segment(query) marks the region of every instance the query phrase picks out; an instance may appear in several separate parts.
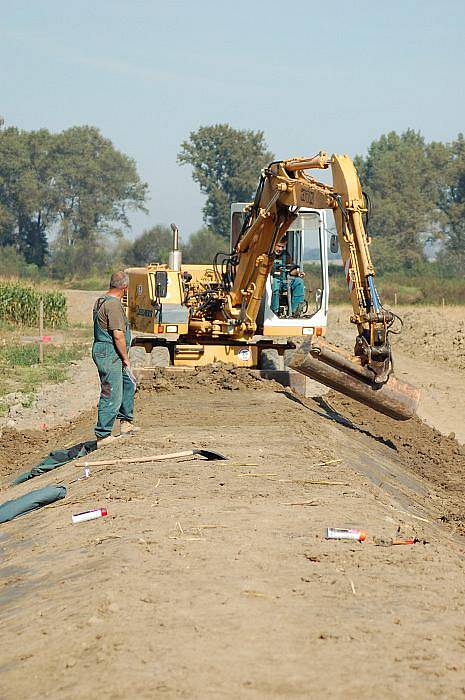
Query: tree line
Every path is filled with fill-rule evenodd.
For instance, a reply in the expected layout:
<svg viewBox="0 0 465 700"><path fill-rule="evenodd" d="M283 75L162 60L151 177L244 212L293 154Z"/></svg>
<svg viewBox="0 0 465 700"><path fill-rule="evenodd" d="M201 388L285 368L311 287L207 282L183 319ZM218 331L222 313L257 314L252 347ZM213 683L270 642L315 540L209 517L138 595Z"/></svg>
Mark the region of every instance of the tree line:
<svg viewBox="0 0 465 700"><path fill-rule="evenodd" d="M425 244L437 244L436 267L441 272L454 275L465 276L465 140L462 134L449 143L434 142L428 143L420 133L410 129L399 135L394 132L382 136L371 144L365 157L358 156L355 161L362 183L371 203L371 218L369 229L374 241L374 254L381 270L392 272L402 270L408 272L422 272L427 262Z"/></svg>
<svg viewBox="0 0 465 700"><path fill-rule="evenodd" d="M20 273L26 274L34 267L56 277L82 277L106 271L118 261L122 265L140 265L152 261L167 261L171 240L169 228L161 224L145 231L133 241L126 240L123 232L129 228L128 213L131 209L144 211L149 188L140 178L133 160L119 151L95 127L83 126L53 134L44 129L27 132L11 127L0 130L0 243L4 267L16 265ZM391 132L372 142L365 156L356 156L355 161L369 205L369 233L372 237L376 267L381 272L423 273L427 270L442 274L463 276L465 260L465 139L461 133L449 143L427 142L419 132L409 129L402 133ZM216 252L228 248L231 202L248 201L253 197L261 169L274 159L262 131L238 130L227 124L199 127L180 145L178 164L191 166L193 178L205 196L203 214L205 226L184 243L184 257L187 262L210 262ZM428 250L435 252L435 262L431 264Z"/></svg>
<svg viewBox="0 0 465 700"><path fill-rule="evenodd" d="M0 246L11 247L29 263L42 267L47 263L49 236L56 234L59 244L68 249L74 246L92 255L92 250L102 236L110 234L121 235L121 227L128 226L128 210L145 210L147 184L140 180L134 161L120 152L94 127L82 126L68 129L54 135L47 130L26 131L11 127L0 130Z"/></svg>
<svg viewBox="0 0 465 700"><path fill-rule="evenodd" d="M462 134L449 143L434 142L428 143L419 132L409 129L401 134L391 132L372 142L365 157L358 155L354 159L366 196L369 213L368 230L373 239L376 266L382 272L423 272L428 266L428 244L436 254L436 271L464 276L465 272L465 140ZM234 201L248 201L253 196L260 170L275 157L268 151L262 131L237 131L225 124L200 129L191 133L189 139L181 145L178 162L192 166L194 179L207 198L203 212L205 223L224 237L229 237L229 204ZM288 157L296 154L284 154Z"/></svg>

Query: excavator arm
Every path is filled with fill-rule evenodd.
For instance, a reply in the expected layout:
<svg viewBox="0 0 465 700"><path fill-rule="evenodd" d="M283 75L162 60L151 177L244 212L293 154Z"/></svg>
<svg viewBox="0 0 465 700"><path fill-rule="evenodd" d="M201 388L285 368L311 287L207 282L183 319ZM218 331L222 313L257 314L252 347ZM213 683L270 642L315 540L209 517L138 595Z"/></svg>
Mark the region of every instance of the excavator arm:
<svg viewBox="0 0 465 700"><path fill-rule="evenodd" d="M324 151L311 158L295 158L271 163L262 173L253 203L249 205L234 252L224 255L221 274L214 262L215 280L190 292L185 301L189 308L189 329L195 336L215 338L228 337L241 342L250 340L257 331L257 320L267 280L273 265L276 245L285 235L301 208L333 209L353 313L351 320L357 327L354 355L347 354L319 338L313 337L302 344L294 356L291 367L398 420L408 419L414 414L419 400L419 391L393 377L389 330L396 316L382 307L375 284L375 272L369 252L369 241L364 224L367 207L354 164L348 156L333 155L330 160ZM333 186L318 181L307 173L313 169L325 169L332 166Z"/></svg>
<svg viewBox="0 0 465 700"><path fill-rule="evenodd" d="M367 213L366 203L357 173L352 160L347 156L334 155L331 160L334 194L333 209L347 284L354 314L351 319L358 327L354 354L361 359L361 363L373 372L374 383L382 384L386 382L392 369L391 351L389 341L389 330L395 319L394 314L383 308L375 285L375 272L369 250L369 239L362 220Z"/></svg>
<svg viewBox="0 0 465 700"><path fill-rule="evenodd" d="M264 293L266 280L272 269L275 244L281 240L296 217L300 207L324 208L333 210L353 314L350 320L358 327L353 357L320 339L314 338L303 343L294 358L291 367L398 420L406 420L414 415L419 399L419 390L396 379L392 374L393 369L389 333L396 316L383 308L375 284L375 272L369 250L369 240L364 224L367 208L359 179L353 162L348 156L333 155L330 160L325 152L320 152L316 157L304 159L298 158L271 163L263 172L255 198L247 214L235 251L235 271L232 287L225 300L223 311L240 326L244 334L253 333L256 328L256 320ZM324 169L331 166L333 186L322 183L307 174L309 169Z"/></svg>
<svg viewBox="0 0 465 700"><path fill-rule="evenodd" d="M393 314L382 309L374 281L375 273L369 251L369 241L364 228L363 218L367 211L359 179L352 161L348 156L335 155L329 160L326 152L320 152L316 157L304 159L292 159L273 163L263 172L255 200L248 213L241 236L236 246L237 265L227 307L230 316L240 319L246 331L253 333L267 278L273 265L275 245L284 235L296 217L300 206L333 210L350 297L354 313L352 320L358 327L355 353L373 373L375 382L382 383L387 380L390 370L390 350L388 340L388 329L394 318ZM308 169L324 169L331 165L333 180L333 187L307 176Z"/></svg>

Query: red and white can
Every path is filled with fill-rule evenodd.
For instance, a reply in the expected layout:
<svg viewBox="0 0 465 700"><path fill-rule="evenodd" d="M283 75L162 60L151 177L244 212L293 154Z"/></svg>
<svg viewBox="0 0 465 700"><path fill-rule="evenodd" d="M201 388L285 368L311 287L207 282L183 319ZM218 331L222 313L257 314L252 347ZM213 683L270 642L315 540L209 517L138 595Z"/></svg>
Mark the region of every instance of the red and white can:
<svg viewBox="0 0 465 700"><path fill-rule="evenodd" d="M349 529L331 528L327 528L326 533L326 539L331 539L363 541L366 539L367 534L368 534L366 530L357 529L353 528Z"/></svg>
<svg viewBox="0 0 465 700"><path fill-rule="evenodd" d="M73 524L77 523L91 520L99 518L107 515L107 511L106 508L100 508L72 515L72 520Z"/></svg>

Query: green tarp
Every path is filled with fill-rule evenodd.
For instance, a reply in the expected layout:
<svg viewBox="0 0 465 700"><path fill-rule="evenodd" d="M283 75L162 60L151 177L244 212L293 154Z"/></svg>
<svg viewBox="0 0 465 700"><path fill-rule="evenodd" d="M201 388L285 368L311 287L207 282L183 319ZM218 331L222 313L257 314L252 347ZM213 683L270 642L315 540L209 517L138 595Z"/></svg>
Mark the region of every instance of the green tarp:
<svg viewBox="0 0 465 700"><path fill-rule="evenodd" d="M95 439L90 441L82 442L65 449L53 451L40 462L31 469L19 475L13 482L13 484L19 484L61 466L74 459L82 457L97 449L97 443Z"/></svg>
<svg viewBox="0 0 465 700"><path fill-rule="evenodd" d="M59 485L52 485L32 491L18 498L7 501L0 506L0 523L3 523L59 500L66 496L67 490L65 486Z"/></svg>

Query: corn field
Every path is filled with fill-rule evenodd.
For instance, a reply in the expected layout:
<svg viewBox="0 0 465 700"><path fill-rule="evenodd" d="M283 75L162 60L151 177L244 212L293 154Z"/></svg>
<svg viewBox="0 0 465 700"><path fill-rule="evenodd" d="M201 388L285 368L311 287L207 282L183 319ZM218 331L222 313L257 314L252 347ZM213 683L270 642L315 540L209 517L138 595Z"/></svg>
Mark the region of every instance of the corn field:
<svg viewBox="0 0 465 700"><path fill-rule="evenodd" d="M40 289L24 285L18 282L0 281L0 320L26 326L38 326L39 302L43 298L44 310L44 325L49 328L64 327L67 323L67 308L66 297L59 291L44 291Z"/></svg>

